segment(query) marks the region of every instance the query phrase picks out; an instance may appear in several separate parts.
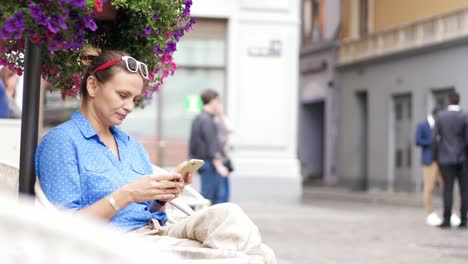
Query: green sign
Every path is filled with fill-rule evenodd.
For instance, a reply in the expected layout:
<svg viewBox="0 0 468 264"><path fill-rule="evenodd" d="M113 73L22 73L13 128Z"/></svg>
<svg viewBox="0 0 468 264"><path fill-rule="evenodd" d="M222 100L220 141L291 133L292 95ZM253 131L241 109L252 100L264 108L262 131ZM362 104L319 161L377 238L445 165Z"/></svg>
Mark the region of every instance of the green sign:
<svg viewBox="0 0 468 264"><path fill-rule="evenodd" d="M193 96L187 96L185 97L184 106L186 112L194 113L198 113L201 112L202 108L202 101L200 97L201 96L195 96L191 95Z"/></svg>

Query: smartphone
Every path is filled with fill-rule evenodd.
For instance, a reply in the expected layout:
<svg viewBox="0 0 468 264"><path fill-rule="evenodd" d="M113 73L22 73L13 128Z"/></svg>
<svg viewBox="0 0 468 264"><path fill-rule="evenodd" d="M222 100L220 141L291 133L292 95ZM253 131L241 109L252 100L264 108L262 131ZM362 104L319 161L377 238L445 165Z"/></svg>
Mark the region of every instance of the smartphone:
<svg viewBox="0 0 468 264"><path fill-rule="evenodd" d="M191 160L183 162L181 168L177 170L177 173L181 174L183 176L187 174L188 173L193 173L195 172L203 166L204 162L203 160L195 159L191 159Z"/></svg>

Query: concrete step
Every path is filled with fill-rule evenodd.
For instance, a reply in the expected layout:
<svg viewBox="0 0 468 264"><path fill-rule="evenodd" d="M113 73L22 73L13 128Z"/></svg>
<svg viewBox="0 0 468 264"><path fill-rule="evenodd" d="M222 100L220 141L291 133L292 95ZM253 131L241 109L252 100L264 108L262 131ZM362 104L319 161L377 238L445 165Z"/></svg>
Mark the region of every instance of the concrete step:
<svg viewBox="0 0 468 264"><path fill-rule="evenodd" d="M366 191L355 191L342 187L330 187L308 186L303 186L303 202L307 203L332 201L351 202L356 202L391 205L402 206L423 207L423 197L422 193L415 193L393 192L374 189ZM433 199L434 207L441 208L442 203L442 199L439 194L434 194Z"/></svg>

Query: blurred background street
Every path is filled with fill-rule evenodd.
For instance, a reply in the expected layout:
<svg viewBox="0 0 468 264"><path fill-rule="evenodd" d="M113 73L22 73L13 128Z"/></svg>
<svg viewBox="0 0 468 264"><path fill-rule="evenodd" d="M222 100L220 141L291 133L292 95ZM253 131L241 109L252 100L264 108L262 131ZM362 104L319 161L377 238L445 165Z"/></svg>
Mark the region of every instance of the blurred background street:
<svg viewBox="0 0 468 264"><path fill-rule="evenodd" d="M366 199L358 193L353 193L338 189L325 193L319 189L312 188L306 191L304 200L301 204L269 203L264 204L256 203L246 203L240 204L258 225L262 233L264 241L274 249L277 255L279 264L343 263L352 264L370 263L377 264L403 263L448 264L468 263L468 231L461 231L456 228L445 230L435 227L427 226L424 222L425 213L421 206L416 205L422 200L417 196L404 195L394 200L390 199L390 195L379 192L367 195Z"/></svg>

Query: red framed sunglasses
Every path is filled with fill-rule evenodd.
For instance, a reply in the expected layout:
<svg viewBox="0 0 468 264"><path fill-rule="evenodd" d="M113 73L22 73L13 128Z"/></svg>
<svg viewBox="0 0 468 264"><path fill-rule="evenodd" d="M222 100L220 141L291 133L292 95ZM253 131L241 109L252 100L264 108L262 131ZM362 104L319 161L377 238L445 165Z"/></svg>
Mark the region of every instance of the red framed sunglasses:
<svg viewBox="0 0 468 264"><path fill-rule="evenodd" d="M92 73L93 75L97 72L108 68L120 62L120 61L124 61L126 65L128 71L132 72L133 73L139 71L142 76L146 79L148 79L148 68L146 64L139 61L129 56L123 56L119 58L112 60L97 67Z"/></svg>

